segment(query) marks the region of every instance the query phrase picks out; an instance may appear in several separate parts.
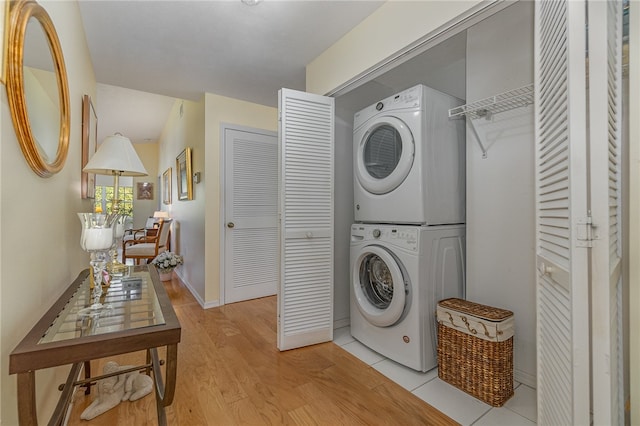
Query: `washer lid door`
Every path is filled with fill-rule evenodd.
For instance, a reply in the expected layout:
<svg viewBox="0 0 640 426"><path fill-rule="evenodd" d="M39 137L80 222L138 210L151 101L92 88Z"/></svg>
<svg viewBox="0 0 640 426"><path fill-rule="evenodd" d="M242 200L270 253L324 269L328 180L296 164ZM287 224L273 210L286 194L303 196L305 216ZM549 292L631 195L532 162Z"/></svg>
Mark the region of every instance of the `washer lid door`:
<svg viewBox="0 0 640 426"><path fill-rule="evenodd" d="M384 194L392 191L402 184L409 173L413 164L415 149L413 136L407 125L398 118L390 116L381 116L374 120L369 128L358 143L356 157L356 173L359 183L369 192L375 194Z"/></svg>
<svg viewBox="0 0 640 426"><path fill-rule="evenodd" d="M405 283L402 271L396 259L384 248L374 245L365 247L357 259L354 265L352 281L354 300L361 314L372 324L380 327L391 326L399 320L404 312L406 299Z"/></svg>

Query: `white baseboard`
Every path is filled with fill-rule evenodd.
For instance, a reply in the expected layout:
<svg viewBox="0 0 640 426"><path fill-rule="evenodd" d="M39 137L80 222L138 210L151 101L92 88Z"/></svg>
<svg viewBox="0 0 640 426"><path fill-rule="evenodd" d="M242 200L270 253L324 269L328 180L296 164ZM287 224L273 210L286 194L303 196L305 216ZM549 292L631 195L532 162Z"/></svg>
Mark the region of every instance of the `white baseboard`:
<svg viewBox="0 0 640 426"><path fill-rule="evenodd" d="M335 320L334 318L333 324L333 328L334 330L340 328L345 327L350 325L350 318L342 318L344 319Z"/></svg>
<svg viewBox="0 0 640 426"><path fill-rule="evenodd" d="M205 309L213 308L221 306L221 305L218 299L213 301L207 302L203 304L200 305Z"/></svg>
<svg viewBox="0 0 640 426"><path fill-rule="evenodd" d="M178 276L182 282L187 288L194 297L200 306L204 309L206 309L220 306L219 300L211 301L206 303L194 288L182 275L175 271Z"/></svg>
<svg viewBox="0 0 640 426"><path fill-rule="evenodd" d="M514 381L522 383L530 387L535 389L537 386L537 380L536 376L518 369L514 369Z"/></svg>

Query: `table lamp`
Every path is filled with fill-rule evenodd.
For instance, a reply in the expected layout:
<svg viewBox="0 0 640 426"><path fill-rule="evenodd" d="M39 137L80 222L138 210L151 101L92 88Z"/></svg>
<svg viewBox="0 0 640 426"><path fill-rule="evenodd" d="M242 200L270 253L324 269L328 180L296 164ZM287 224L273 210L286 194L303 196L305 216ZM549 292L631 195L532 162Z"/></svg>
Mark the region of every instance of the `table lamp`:
<svg viewBox="0 0 640 426"><path fill-rule="evenodd" d="M134 148L130 140L122 135L118 133L117 134L106 137L96 152L89 160L83 170L84 172L105 175L112 175L114 178L114 196L111 209L113 214L118 214L120 209L119 190L119 176L130 176L137 177L149 175L148 174ZM107 268L111 272L121 272L126 270L126 266L117 261L117 251L116 247L124 232L124 215L121 215L114 225L114 243L111 252L111 260Z"/></svg>
<svg viewBox="0 0 640 426"><path fill-rule="evenodd" d="M160 219L160 218L164 219L168 219L169 217L169 216L168 212L164 211L155 211L153 215L154 219Z"/></svg>
<svg viewBox="0 0 640 426"><path fill-rule="evenodd" d="M114 179L114 198L112 201L112 213L118 213L119 209L119 176L131 176L136 177L147 176L148 174L129 139L119 134L106 137L96 152L90 159L83 169L84 172L105 175L113 175Z"/></svg>

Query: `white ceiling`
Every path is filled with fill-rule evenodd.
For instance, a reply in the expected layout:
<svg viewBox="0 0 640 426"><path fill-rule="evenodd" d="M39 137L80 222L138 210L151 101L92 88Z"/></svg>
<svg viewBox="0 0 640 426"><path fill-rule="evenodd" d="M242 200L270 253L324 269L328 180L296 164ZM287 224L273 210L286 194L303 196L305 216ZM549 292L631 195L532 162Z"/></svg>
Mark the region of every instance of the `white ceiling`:
<svg viewBox="0 0 640 426"><path fill-rule="evenodd" d="M104 84L97 84L97 98L93 101L98 119L98 141L102 141L105 137L118 133L125 135L135 143L154 143L158 140L169 115L170 111L176 100L175 98Z"/></svg>
<svg viewBox="0 0 640 426"><path fill-rule="evenodd" d="M98 85L97 96L93 101L98 116L99 140L118 131L136 142L157 141L175 98L198 100L207 92L271 106L277 106L277 91L282 87L305 90L305 66L380 6L383 1L300 1L267 0L249 7L239 0L215 1L182 0L178 1L80 0L79 6Z"/></svg>

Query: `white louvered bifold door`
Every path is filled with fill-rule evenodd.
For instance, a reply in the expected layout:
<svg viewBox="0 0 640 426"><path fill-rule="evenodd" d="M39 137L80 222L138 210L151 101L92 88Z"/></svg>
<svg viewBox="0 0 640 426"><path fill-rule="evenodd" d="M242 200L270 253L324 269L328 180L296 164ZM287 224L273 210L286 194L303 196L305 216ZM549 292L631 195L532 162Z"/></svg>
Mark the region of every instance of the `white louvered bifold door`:
<svg viewBox="0 0 640 426"><path fill-rule="evenodd" d="M281 261L280 284L278 296L278 349L285 350L333 340L333 262L334 202L333 198L334 170L334 99L281 88L279 95L280 184L279 188L281 232Z"/></svg>
<svg viewBox="0 0 640 426"><path fill-rule="evenodd" d="M585 2L580 0L562 1L535 1L535 88L536 114L535 163L537 286L537 391L538 412L537 423L541 425L589 425L590 370L589 365L589 321L588 264L587 221L587 177L585 53L586 49L585 21Z"/></svg>
<svg viewBox="0 0 640 426"><path fill-rule="evenodd" d="M621 164L621 118L622 74L621 46L622 42L622 2L610 1L590 1L588 9L589 87L590 203L594 230L591 263L592 316L591 324L592 356L593 425L624 425L622 382L620 375L622 348L618 348L620 335L622 282L621 271L621 208L620 204Z"/></svg>

